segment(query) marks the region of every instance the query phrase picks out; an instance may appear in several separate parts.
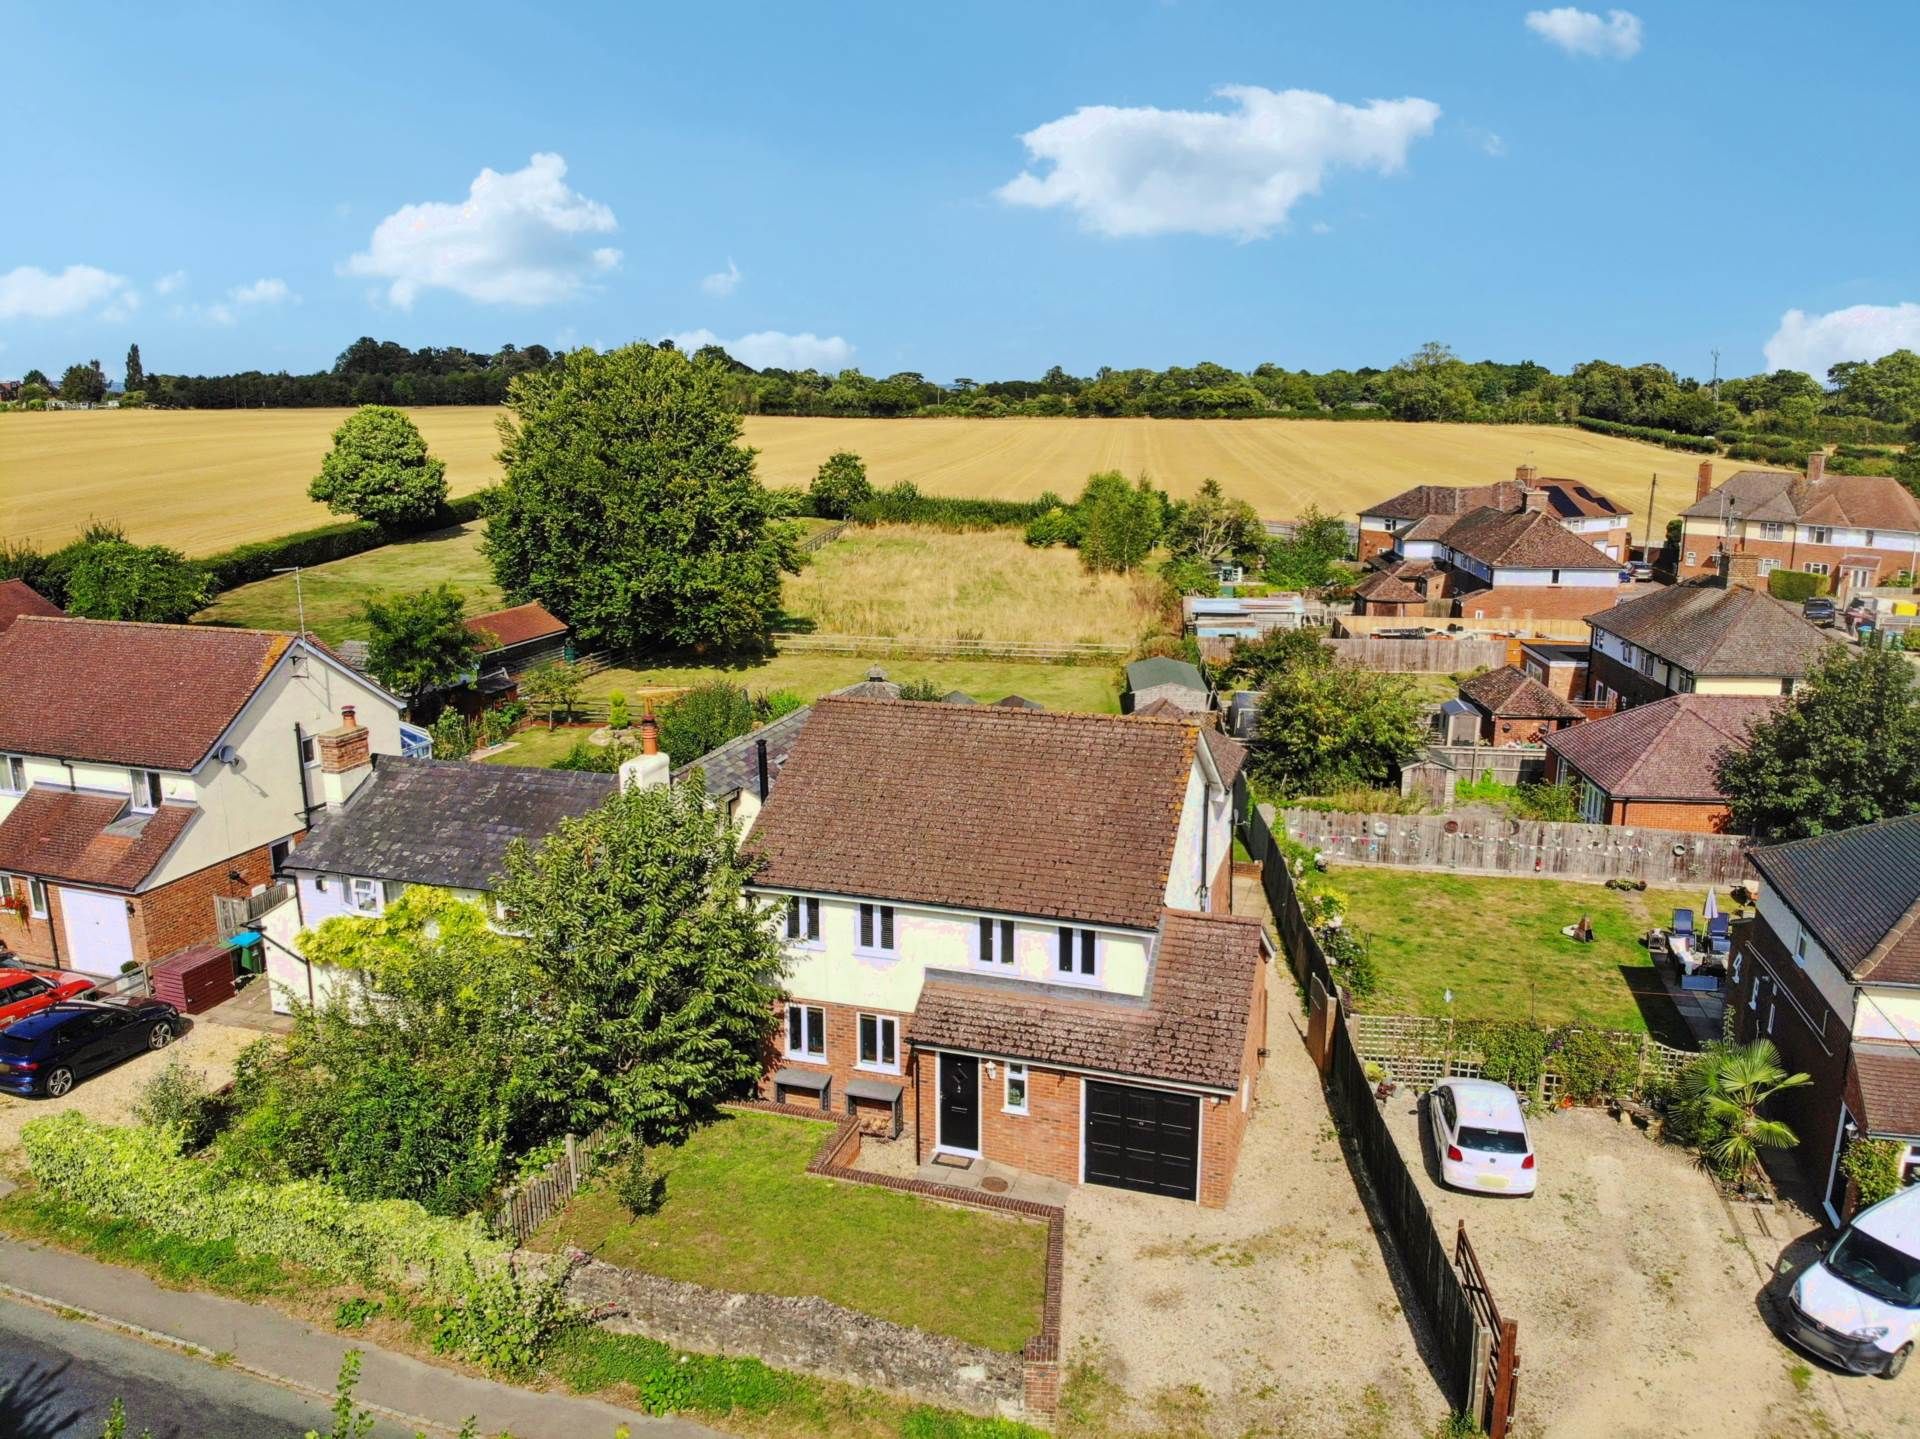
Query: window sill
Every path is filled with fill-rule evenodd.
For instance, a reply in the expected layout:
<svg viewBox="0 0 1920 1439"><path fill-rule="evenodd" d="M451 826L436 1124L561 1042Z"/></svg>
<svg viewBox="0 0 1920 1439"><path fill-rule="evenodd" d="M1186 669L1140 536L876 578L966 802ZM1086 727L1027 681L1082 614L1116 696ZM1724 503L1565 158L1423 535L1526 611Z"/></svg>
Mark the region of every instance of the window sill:
<svg viewBox="0 0 1920 1439"><path fill-rule="evenodd" d="M1055 983L1093 988L1102 986L1102 976L1097 973L1092 975L1060 973L1056 971L1052 978Z"/></svg>
<svg viewBox="0 0 1920 1439"><path fill-rule="evenodd" d="M858 1072L894 1077L900 1077L902 1072L898 1065L889 1066L863 1062L857 1062L855 1068Z"/></svg>
<svg viewBox="0 0 1920 1439"><path fill-rule="evenodd" d="M814 1065L824 1067L828 1064L824 1054L799 1053L791 1051L784 1051L783 1058L794 1063Z"/></svg>
<svg viewBox="0 0 1920 1439"><path fill-rule="evenodd" d="M790 939L784 942L787 950L807 953L824 952L826 947L823 941L811 940L806 941Z"/></svg>
<svg viewBox="0 0 1920 1439"><path fill-rule="evenodd" d="M853 953L856 957L878 959L891 961L900 958L900 950L885 950L855 945Z"/></svg>
<svg viewBox="0 0 1920 1439"><path fill-rule="evenodd" d="M1016 1108L1003 1106L1002 1113L1009 1116L1018 1117L1028 1117L1030 1112L1027 1108Z"/></svg>

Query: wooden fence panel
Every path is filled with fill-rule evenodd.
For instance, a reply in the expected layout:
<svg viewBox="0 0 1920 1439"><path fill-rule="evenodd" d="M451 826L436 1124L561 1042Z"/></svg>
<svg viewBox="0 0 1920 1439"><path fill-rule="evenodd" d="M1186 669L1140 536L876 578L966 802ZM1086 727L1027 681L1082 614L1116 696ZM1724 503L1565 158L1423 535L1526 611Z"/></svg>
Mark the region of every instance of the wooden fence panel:
<svg viewBox="0 0 1920 1439"><path fill-rule="evenodd" d="M1480 668L1496 668L1507 663L1507 648L1505 640L1489 639L1440 640L1435 639L1358 637L1330 639L1324 642L1342 663L1380 672L1449 674Z"/></svg>
<svg viewBox="0 0 1920 1439"><path fill-rule="evenodd" d="M1628 879L1666 887L1729 887L1751 879L1747 837L1588 824L1518 820L1496 815L1402 815L1356 814L1289 809L1284 815L1285 833L1333 860L1434 870L1591 880Z"/></svg>
<svg viewBox="0 0 1920 1439"><path fill-rule="evenodd" d="M603 1159L616 1138L610 1131L602 1130L581 1140L567 1135L565 1151L544 1170L523 1180L499 1200L490 1218L490 1228L497 1237L511 1241L517 1247L524 1246L530 1236L574 1197Z"/></svg>

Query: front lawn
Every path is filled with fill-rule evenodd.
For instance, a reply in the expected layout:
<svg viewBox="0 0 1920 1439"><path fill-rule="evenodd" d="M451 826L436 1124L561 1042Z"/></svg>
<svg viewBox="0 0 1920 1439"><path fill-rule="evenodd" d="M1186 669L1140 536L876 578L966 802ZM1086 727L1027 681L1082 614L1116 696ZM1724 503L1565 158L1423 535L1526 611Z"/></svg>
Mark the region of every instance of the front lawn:
<svg viewBox="0 0 1920 1439"><path fill-rule="evenodd" d="M1652 926L1666 923L1677 905L1700 910L1705 890L1622 892L1598 885L1540 879L1467 876L1382 867L1336 866L1330 883L1349 897L1348 923L1371 934L1381 986L1363 1008L1384 1013L1415 1013L1468 1020L1532 1018L1547 1026L1573 1022L1609 1029L1649 1031L1669 1043L1684 1043L1685 1031L1639 939ZM1592 944L1576 944L1558 932L1584 915L1591 917L1596 938Z"/></svg>
<svg viewBox="0 0 1920 1439"><path fill-rule="evenodd" d="M729 1113L700 1129L683 1146L649 1151L666 1180L665 1201L655 1215L635 1219L603 1185L591 1186L529 1243L549 1251L571 1243L610 1263L719 1289L821 1298L868 1314L1000 1350L1017 1352L1039 1328L1044 1289L1046 1229L1040 1224L937 1203L887 1189L824 1179L804 1172L829 1125L766 1114Z"/></svg>

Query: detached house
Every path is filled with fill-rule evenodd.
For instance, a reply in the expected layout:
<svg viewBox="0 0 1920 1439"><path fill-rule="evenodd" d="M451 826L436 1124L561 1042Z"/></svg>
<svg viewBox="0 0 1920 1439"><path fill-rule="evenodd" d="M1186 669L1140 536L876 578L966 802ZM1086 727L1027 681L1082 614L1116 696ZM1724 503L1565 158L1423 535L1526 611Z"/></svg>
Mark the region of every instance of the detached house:
<svg viewBox="0 0 1920 1439"><path fill-rule="evenodd" d="M1097 1183L1222 1205L1230 1188L1260 1066L1268 953L1259 923L1230 915L1231 789L1217 756L1240 748L1188 718L1098 716L963 705L825 698L814 705L746 842L761 861L755 892L781 903L791 965L767 1094L861 1115L863 1124L886 1135L910 1130L918 1157L994 1161L1072 1183Z"/></svg>
<svg viewBox="0 0 1920 1439"><path fill-rule="evenodd" d="M1583 482L1563 478L1542 478L1534 465L1519 465L1514 480L1479 486L1419 485L1373 505L1359 515L1358 559L1364 564L1396 548L1398 540L1415 527L1436 528L1430 521L1446 522L1482 507L1512 514L1535 508L1549 514L1569 533L1597 548L1612 561L1624 561L1629 553L1632 512Z"/></svg>
<svg viewBox="0 0 1920 1439"><path fill-rule="evenodd" d="M1839 1161L1848 1144L1863 1138L1891 1140L1904 1147L1905 1182L1920 1180L1920 816L1911 816L1753 851L1751 859L1762 880L1757 916L1736 945L1728 999L1740 1041L1771 1037L1789 1071L1805 1071L1814 1083L1782 1094L1773 1104L1799 1138L1797 1154L1804 1171L1820 1185L1825 1213L1837 1225L1850 1213L1852 1195Z"/></svg>
<svg viewBox="0 0 1920 1439"><path fill-rule="evenodd" d="M1576 790L1581 818L1588 823L1636 826L1704 833L1726 833L1731 819L1730 803L1716 776L1722 755L1748 747L1751 726L1771 716L1784 701L1780 697L1685 694L1624 710L1548 736L1547 781L1571 783Z"/></svg>
<svg viewBox="0 0 1920 1439"><path fill-rule="evenodd" d="M1898 574L1920 575L1920 501L1894 477L1826 475L1824 452L1814 452L1804 476L1789 471L1742 470L1714 488L1711 462L1702 462L1695 503L1681 512L1683 527L1678 569L1682 577L1713 573L1722 554L1752 556L1760 580L1775 569L1806 572L1828 578L1836 594L1888 583Z"/></svg>
<svg viewBox="0 0 1920 1439"><path fill-rule="evenodd" d="M1532 489L1525 494L1526 508L1510 511L1484 505L1453 517L1432 514L1394 533L1389 548L1375 555L1376 572L1355 588L1355 613L1401 616L1426 612L1430 601L1446 601L1448 611L1457 617L1483 619L1566 618L1583 616L1617 598L1621 585L1620 565L1588 541L1572 533L1545 509L1545 492Z"/></svg>
<svg viewBox="0 0 1920 1439"><path fill-rule="evenodd" d="M1588 681L1591 699L1623 707L1654 702L1676 694L1772 696L1790 694L1833 640L1802 618L1797 609L1746 587L1696 582L1658 588L1587 617L1590 633Z"/></svg>
<svg viewBox="0 0 1920 1439"><path fill-rule="evenodd" d="M285 634L204 627L115 623L24 615L0 635L0 890L16 913L0 922L0 937L24 956L105 977L220 937L215 899L243 899L267 884L321 805L319 736L344 712L359 715L372 750L398 752L400 703L314 641Z"/></svg>

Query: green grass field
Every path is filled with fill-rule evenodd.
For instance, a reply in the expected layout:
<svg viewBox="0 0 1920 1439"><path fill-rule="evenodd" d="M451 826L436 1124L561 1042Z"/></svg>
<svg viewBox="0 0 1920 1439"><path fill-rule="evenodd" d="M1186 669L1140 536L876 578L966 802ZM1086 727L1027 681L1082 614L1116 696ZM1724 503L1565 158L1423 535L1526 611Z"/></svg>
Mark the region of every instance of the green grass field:
<svg viewBox="0 0 1920 1439"><path fill-rule="evenodd" d="M991 660L880 658L809 652L777 654L768 658L707 665L668 664L609 669L586 680L582 694L600 698L619 690L636 704L651 692L683 689L716 677L725 677L753 691L790 690L809 701L831 691L862 681L875 666L898 683L931 678L944 692L959 689L986 703L1016 693L1052 709L1101 713L1118 713L1118 672L1115 666L1100 664L1078 665Z"/></svg>
<svg viewBox="0 0 1920 1439"><path fill-rule="evenodd" d="M1651 890L1633 894L1584 883L1452 875L1380 867L1338 866L1331 883L1349 897L1348 922L1371 935L1382 986L1365 1007L1382 1013L1415 1013L1468 1020L1533 1018L1544 1026L1575 1022L1611 1029L1649 1031L1671 1043L1686 1034L1638 938L1681 905L1698 909L1705 893ZM1591 917L1597 939L1591 944L1576 944L1558 933L1584 915ZM1449 1008L1442 995L1450 987L1455 1000Z"/></svg>
<svg viewBox="0 0 1920 1439"><path fill-rule="evenodd" d="M665 1201L654 1215L635 1218L602 1185L590 1188L534 1238L531 1246L551 1251L573 1244L610 1263L721 1289L820 1298L872 1315L1004 1351L1016 1351L1038 1330L1044 1290L1046 1229L1036 1224L933 1202L887 1189L830 1181L804 1172L829 1125L763 1114L732 1113L703 1127L681 1146L648 1151L665 1177Z"/></svg>

